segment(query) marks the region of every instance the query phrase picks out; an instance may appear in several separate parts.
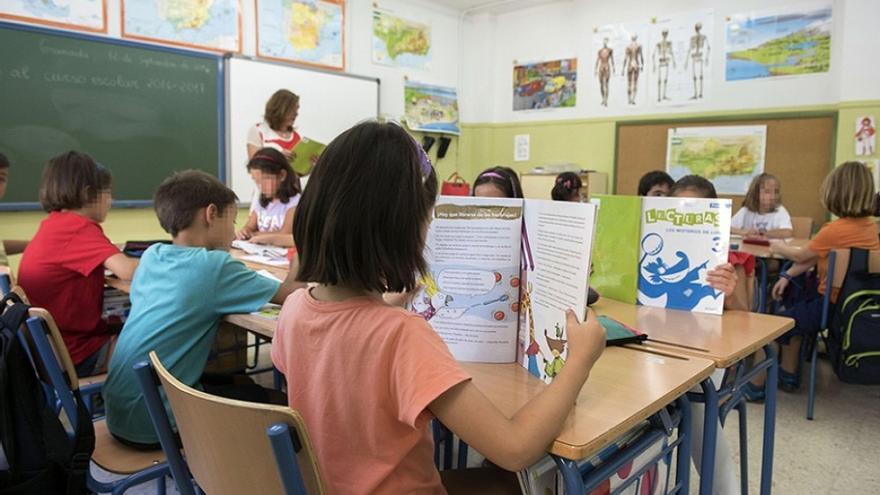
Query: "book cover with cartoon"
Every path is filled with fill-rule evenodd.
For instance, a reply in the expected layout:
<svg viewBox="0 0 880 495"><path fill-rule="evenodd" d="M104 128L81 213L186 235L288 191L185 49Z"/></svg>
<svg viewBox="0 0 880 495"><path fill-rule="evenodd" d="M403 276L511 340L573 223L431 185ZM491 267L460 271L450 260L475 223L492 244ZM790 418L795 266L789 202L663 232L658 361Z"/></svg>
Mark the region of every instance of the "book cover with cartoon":
<svg viewBox="0 0 880 495"><path fill-rule="evenodd" d="M592 264L593 270L590 276L590 285L606 298L628 303L635 304L637 298L640 220L642 208L642 198L637 196L599 195L591 195L591 202L598 206Z"/></svg>
<svg viewBox="0 0 880 495"><path fill-rule="evenodd" d="M586 310L590 258L595 221L595 205L587 204L533 200L440 196L435 206L426 244L426 256L430 271L421 278L421 289L414 298L411 309L423 316L446 342L454 357L462 361L505 363L519 362L537 377L549 383L564 366L567 353L565 310L571 307L583 321Z"/></svg>
<svg viewBox="0 0 880 495"><path fill-rule="evenodd" d="M642 201L640 252L638 267L638 303L643 305L716 314L722 314L725 295L706 284L706 273L717 265L727 263L730 235L731 201L726 199L707 199L644 197Z"/></svg>

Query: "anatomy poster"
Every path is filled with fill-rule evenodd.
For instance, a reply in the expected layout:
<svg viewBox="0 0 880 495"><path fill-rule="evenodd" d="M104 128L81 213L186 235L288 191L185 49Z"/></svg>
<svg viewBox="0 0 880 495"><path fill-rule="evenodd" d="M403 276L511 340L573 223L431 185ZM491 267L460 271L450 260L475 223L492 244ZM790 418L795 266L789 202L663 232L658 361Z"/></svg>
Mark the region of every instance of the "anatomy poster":
<svg viewBox="0 0 880 495"><path fill-rule="evenodd" d="M649 101L648 92L648 81L649 53L647 43L650 31L650 24L633 22L599 27L593 29L591 67L593 82L590 86L590 105L619 109L644 107Z"/></svg>
<svg viewBox="0 0 880 495"><path fill-rule="evenodd" d="M714 72L710 62L715 40L713 35L714 15L712 9L653 18L651 22L650 39L648 43L650 71L649 83L652 88L652 101L659 106L670 106L696 104L707 100L711 95Z"/></svg>

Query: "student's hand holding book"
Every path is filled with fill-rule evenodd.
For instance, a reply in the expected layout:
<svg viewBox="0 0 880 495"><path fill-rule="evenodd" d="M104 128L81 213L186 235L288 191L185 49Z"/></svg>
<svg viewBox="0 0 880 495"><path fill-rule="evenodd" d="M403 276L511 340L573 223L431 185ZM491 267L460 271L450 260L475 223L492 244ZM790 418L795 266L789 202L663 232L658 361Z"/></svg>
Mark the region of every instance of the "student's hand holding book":
<svg viewBox="0 0 880 495"><path fill-rule="evenodd" d="M738 279L735 269L731 263L726 263L717 266L707 272L707 283L713 288L722 292L725 296L730 297L734 292Z"/></svg>
<svg viewBox="0 0 880 495"><path fill-rule="evenodd" d="M606 333L600 323L597 315L592 309L587 308L586 321L580 322L573 310L566 311L566 325L568 352L567 364L589 371L600 357L606 346Z"/></svg>

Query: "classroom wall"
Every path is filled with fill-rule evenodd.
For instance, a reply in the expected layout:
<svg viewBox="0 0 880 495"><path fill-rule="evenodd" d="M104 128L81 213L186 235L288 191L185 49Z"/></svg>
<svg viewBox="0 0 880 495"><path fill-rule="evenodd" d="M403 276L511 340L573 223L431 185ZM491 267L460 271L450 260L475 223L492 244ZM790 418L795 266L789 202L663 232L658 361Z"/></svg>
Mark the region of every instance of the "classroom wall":
<svg viewBox="0 0 880 495"><path fill-rule="evenodd" d="M839 111L836 163L855 157L852 139L855 116L866 113L879 116L880 65L874 56L880 49L880 39L876 35L876 19L880 19L880 2L873 0L834 0L831 70L826 74L761 81L723 83L723 24L725 15L752 10L765 10L770 6L762 0L727 2L720 0L667 0L647 3L635 0L572 0L551 3L505 13L468 16L463 26L462 88L461 105L465 131L461 141L460 172L470 179L485 167L503 163L521 171L545 164L569 163L610 173L613 185L614 138L617 121L708 117L818 111ZM711 54L715 79L705 102L689 106L605 109L598 104L598 82L593 76L594 50L592 46L592 28L611 23L626 22L706 8L714 9L715 23ZM578 102L575 108L513 112L512 107L512 72L513 64L577 56L579 63ZM513 163L513 135L531 134L531 160ZM773 2L772 7L813 3L788 0ZM622 54L616 54L618 67L622 64Z"/></svg>

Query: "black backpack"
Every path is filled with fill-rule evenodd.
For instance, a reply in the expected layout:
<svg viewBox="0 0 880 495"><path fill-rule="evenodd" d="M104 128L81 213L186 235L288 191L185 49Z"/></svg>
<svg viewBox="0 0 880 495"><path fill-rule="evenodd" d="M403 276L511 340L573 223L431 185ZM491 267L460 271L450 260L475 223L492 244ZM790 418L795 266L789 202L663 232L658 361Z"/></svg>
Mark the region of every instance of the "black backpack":
<svg viewBox="0 0 880 495"><path fill-rule="evenodd" d="M0 301L0 414L0 445L9 469L0 471L0 494L87 494L86 477L95 442L94 431L90 414L84 406L78 391L73 392L78 408L76 433L73 439L68 436L53 404L47 402L44 386L37 377L34 365L17 334L19 329L27 318L29 309L16 294L11 293Z"/></svg>
<svg viewBox="0 0 880 495"><path fill-rule="evenodd" d="M848 271L838 296L836 309L829 327L828 352L835 372L842 382L864 384L880 384L880 275L869 273L869 250L853 248L850 252Z"/></svg>

